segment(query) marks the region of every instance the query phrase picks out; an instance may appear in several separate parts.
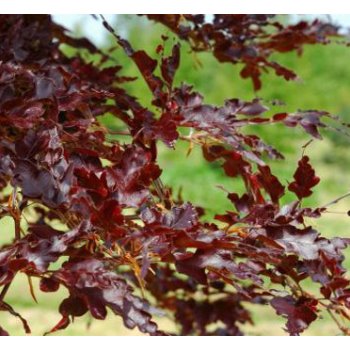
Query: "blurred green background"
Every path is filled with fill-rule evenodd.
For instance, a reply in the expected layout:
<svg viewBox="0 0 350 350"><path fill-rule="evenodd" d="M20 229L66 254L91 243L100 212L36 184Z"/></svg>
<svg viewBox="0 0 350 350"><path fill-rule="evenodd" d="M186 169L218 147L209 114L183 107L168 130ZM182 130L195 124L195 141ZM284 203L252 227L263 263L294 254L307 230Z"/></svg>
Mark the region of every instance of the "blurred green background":
<svg viewBox="0 0 350 350"><path fill-rule="evenodd" d="M242 80L238 74L242 66L229 64L220 64L210 54L201 53L194 56L186 43L182 42L180 69L176 76L176 84L183 82L193 85L195 89L203 94L206 102L221 105L225 99L238 98L249 100L256 97L262 98L268 104L275 100L283 101L285 105L272 108L266 115L281 111L293 111L311 109L325 110L340 116L343 121L350 123L350 48L339 44L311 46L305 47L303 55L298 57L296 53L280 54L273 56L278 62L297 72L301 79L296 82L287 82L271 73L263 76L263 89L255 94L250 80ZM205 219L212 220L213 215L233 209L224 191L216 185L221 185L231 192L239 192L243 190L240 180L225 177L218 164L208 163L203 160L200 149L195 148L187 158L188 143L178 142L174 151L159 144L159 162L163 172L161 178L165 184L172 187L175 194L181 190L183 198L207 209ZM305 205L317 206L322 205L350 191L349 164L350 156L349 151L350 137L335 131L322 131L323 141L313 141L306 152L321 180L313 196L305 201ZM250 127L249 132L257 133L264 140L281 151L287 158L283 161L268 161L274 172L285 185L291 180L302 151L302 146L311 139L300 129L276 125ZM58 296L64 294L63 290L53 295L37 293L38 305L28 296L26 280L20 275L7 295L7 301L26 317L32 326L34 335L39 335L53 326L59 319L57 311L59 300ZM120 15L108 18L120 34L130 40L135 49L144 49L153 57L157 58L156 49L162 34L169 36L167 43L168 51L174 42L172 33L163 26L134 15ZM340 236L350 237L348 226L350 219L345 213L350 209L350 199L348 198L331 207L334 212L310 223L327 237ZM110 316L106 322L93 320L88 330L89 318L77 319L72 327L58 333L62 335L115 335L138 334L138 332L125 330L118 318ZM244 327L247 333L253 335L283 335L284 320L265 307L253 307L253 313L256 327ZM339 333L336 327L325 314L324 319L313 324L304 334L315 335L334 335ZM141 103L148 106L151 97L147 87L141 78L135 82L126 83L125 88L132 94L140 98ZM140 77L137 69L120 48L113 51L113 57L123 66L122 75ZM19 320L4 313L0 313L0 324L14 334L19 335L23 334ZM6 241L12 234L12 224L9 219L1 220L0 243ZM114 41L101 25L99 37L107 37L101 45L105 49L115 45ZM113 118L107 116L100 119L112 130L120 130L121 124ZM84 30L86 17L76 25L74 32L78 37ZM173 326L171 320L161 320L160 324L170 330ZM287 202L295 199L293 194L287 194L283 200ZM350 253L347 252L346 266L350 269ZM281 15L280 19L286 22L292 18Z"/></svg>

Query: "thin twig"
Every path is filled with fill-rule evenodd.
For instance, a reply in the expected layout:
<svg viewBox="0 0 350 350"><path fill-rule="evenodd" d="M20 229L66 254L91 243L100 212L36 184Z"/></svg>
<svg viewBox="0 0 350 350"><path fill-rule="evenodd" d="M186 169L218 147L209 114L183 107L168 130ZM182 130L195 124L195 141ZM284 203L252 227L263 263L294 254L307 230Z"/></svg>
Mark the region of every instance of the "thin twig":
<svg viewBox="0 0 350 350"><path fill-rule="evenodd" d="M328 308L327 307L327 311L336 324L338 328L342 331L344 335L350 335L350 330L342 325L339 321L335 316L332 311Z"/></svg>
<svg viewBox="0 0 350 350"><path fill-rule="evenodd" d="M347 192L347 193L343 195L328 203L322 206L322 208L325 208L337 203L341 200L345 198L350 196L350 192Z"/></svg>
<svg viewBox="0 0 350 350"><path fill-rule="evenodd" d="M160 198L161 202L165 203L165 196L163 191L163 187L161 182L159 178L157 180L156 178L153 182L154 185L159 198Z"/></svg>
<svg viewBox="0 0 350 350"><path fill-rule="evenodd" d="M1 302L4 298L10 286L12 281L11 281L7 283L3 288L0 295L0 300Z"/></svg>
<svg viewBox="0 0 350 350"><path fill-rule="evenodd" d="M350 329L342 325L338 319L336 318L331 309L331 305L327 305L327 304L323 302L320 299L318 300L321 305L325 307L328 313L331 317L341 332L345 335L350 335Z"/></svg>

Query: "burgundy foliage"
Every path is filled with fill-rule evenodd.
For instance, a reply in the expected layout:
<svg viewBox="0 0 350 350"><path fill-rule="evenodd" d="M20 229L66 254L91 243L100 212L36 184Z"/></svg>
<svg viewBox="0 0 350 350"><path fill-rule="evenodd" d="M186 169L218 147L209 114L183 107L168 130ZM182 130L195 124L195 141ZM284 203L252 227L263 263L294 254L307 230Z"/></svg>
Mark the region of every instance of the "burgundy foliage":
<svg viewBox="0 0 350 350"><path fill-rule="evenodd" d="M52 22L50 16L0 16L0 163L1 215L13 217L15 238L0 248L0 311L10 313L21 320L26 332L31 332L28 323L6 301L6 294L17 274L26 274L30 280L39 279L41 292L54 292L64 287L70 295L60 303L58 321L48 333L64 329L76 318L88 313L94 318L103 320L109 311L121 317L126 327L152 335L172 335L158 327L156 319L167 313L178 326L181 335L242 335L242 324L253 323L248 304L267 304L287 320L286 331L293 335L300 334L326 310L335 318L350 320L350 283L343 265L343 252L350 240L342 238L327 239L307 224L307 218L319 218L327 208L309 208L302 206L301 200L311 195L319 180L307 157L303 155L288 188L272 173L265 156L280 159L283 155L255 135L245 133L242 127L247 125L281 123L289 127L301 126L311 137L320 138L319 129L327 127L327 119L333 117L324 111L303 111L266 116L268 109L258 98L252 101L228 99L222 107L205 104L201 95L185 83L174 85L174 77L180 66L180 44L176 43L169 54L156 61L144 51L137 51L106 22L101 20L131 60L135 63L152 94L152 110L145 107L122 86L134 79L120 76L121 66L111 65L109 57L85 39L75 39L62 27ZM296 78L296 74L270 59L273 52L301 51L305 44L328 43L337 33L337 27L317 21L285 26L269 15L216 15L211 23L201 15L147 15L151 19L164 24L196 51L210 51L220 62L243 63L242 77L252 79L256 90L261 87L260 75L268 68L288 80ZM161 142L173 149L179 139L199 144L207 161L219 163L228 177L239 177L245 185L245 194L229 193L230 206L225 213L218 213L211 224L201 219L202 209L188 202L173 198L170 191L161 181L161 170L157 162L157 145ZM96 118L108 113L124 122L129 139L125 142L108 139L108 131ZM61 44L89 52L99 58L90 63L77 54L68 57L62 50ZM304 289L302 281L311 280L320 290L314 295ZM289 191L297 195L295 200L282 206L279 200ZM7 335L6 324L0 324L0 335ZM349 332L347 328L337 321L345 335ZM182 131L191 128L190 136Z"/></svg>
<svg viewBox="0 0 350 350"><path fill-rule="evenodd" d="M293 25L284 25L272 15L261 14L257 15L214 15L212 22L204 15L172 14L170 15L147 15L150 19L163 24L175 33L180 39L188 41L195 52L210 51L219 62L240 63L244 65L240 73L241 77L252 79L255 90L259 90L262 84L260 75L269 69L274 71L276 75L280 76L287 80L293 80L297 78L296 73L272 60L270 56L274 53L283 53L295 50L300 55L304 45L320 43L328 44L331 36L338 36L338 28L333 25L316 20L310 24L305 20Z"/></svg>

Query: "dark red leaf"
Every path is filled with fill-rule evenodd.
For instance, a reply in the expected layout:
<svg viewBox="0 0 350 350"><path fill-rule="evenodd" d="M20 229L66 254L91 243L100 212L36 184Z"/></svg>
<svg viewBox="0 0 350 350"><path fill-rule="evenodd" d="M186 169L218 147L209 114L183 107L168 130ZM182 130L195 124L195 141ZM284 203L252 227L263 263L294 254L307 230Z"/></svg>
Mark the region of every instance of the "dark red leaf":
<svg viewBox="0 0 350 350"><path fill-rule="evenodd" d="M71 293L79 298L79 303L71 298L67 299L60 307L60 311L64 318L68 314L79 316L83 314L87 307L94 318L103 319L106 317L106 307L109 307L115 314L119 315L123 318L125 326L132 329L137 326L142 332L157 335L159 332L156 324L152 321L149 313L150 308L147 302L133 295L131 288L122 277L113 272L106 269L103 262L95 259L91 259L75 263L66 263L62 269L55 273L54 278L64 284L71 292Z"/></svg>
<svg viewBox="0 0 350 350"><path fill-rule="evenodd" d="M309 299L301 297L297 300L290 296L284 297L276 297L271 300L271 304L279 315L285 316L288 320L286 324L287 330L291 335L298 335L306 329L311 323L317 319L317 304L318 304L316 299Z"/></svg>
<svg viewBox="0 0 350 350"><path fill-rule="evenodd" d="M40 280L40 290L42 290L44 292L54 292L58 290L59 288L59 283L53 279L51 278L45 278L45 277Z"/></svg>
<svg viewBox="0 0 350 350"><path fill-rule="evenodd" d="M274 176L271 172L270 168L267 166L259 166L258 180L269 194L271 198L271 200L275 203L277 203L280 197L284 196L284 187L279 181L276 176Z"/></svg>
<svg viewBox="0 0 350 350"><path fill-rule="evenodd" d="M299 199L306 198L312 194L311 188L315 186L320 182L320 178L315 175L315 171L311 166L309 162L309 158L307 156L303 156L301 160L298 163L298 167L294 175L294 181L288 185L288 189L296 194Z"/></svg>
<svg viewBox="0 0 350 350"><path fill-rule="evenodd" d="M171 56L162 59L161 67L161 71L163 79L170 85L168 86L172 86L175 74L179 66L180 62L180 45L176 43L173 47Z"/></svg>

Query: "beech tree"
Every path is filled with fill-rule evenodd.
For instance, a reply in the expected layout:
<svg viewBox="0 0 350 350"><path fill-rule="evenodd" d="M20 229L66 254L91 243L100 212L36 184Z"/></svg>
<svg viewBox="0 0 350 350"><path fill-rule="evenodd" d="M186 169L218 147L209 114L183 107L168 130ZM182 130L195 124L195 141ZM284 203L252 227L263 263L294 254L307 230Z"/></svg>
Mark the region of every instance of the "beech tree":
<svg viewBox="0 0 350 350"><path fill-rule="evenodd" d="M121 75L122 67L105 52L86 39L77 39L46 15L1 15L0 27L0 190L1 216L11 216L15 234L11 242L0 247L0 310L20 319L26 333L30 333L30 324L5 299L12 282L20 273L28 276L28 292L33 294L32 279L40 279L40 291L53 293L63 287L70 295L60 302L57 324L48 329L48 334L68 327L72 320L89 312L93 318L104 320L108 309L122 319L126 328L134 328L151 335L173 335L153 319L166 314L178 325L179 335L243 335L240 325L253 322L247 304L265 305L286 319L285 330L291 335L299 335L326 310L344 334L349 334L350 306L350 283L343 265L343 251L350 242L349 238L326 238L309 224L309 218L317 219L327 212L327 206L312 208L303 206L303 199L309 197L320 180L304 152L289 183L283 183L271 172L267 158L283 160L283 154L256 135L246 133L244 126L278 124L302 129L313 138L321 138L320 130L328 128L329 122L338 124L339 130L346 127L338 118L325 111L312 110L273 114L262 100L243 101L230 95L222 107L206 104L203 97L185 82L175 86L174 77L181 65L180 46L185 41L195 53L210 52L218 61L241 65L241 79L251 79L254 91L262 89L261 74L275 74L286 80L295 80L298 74L272 59L272 54L295 51L301 54L305 45L322 44L343 40L336 26L319 21L283 24L274 15L215 15L212 19L202 15L146 15L151 23L158 22L167 27L176 39L175 43L162 35L158 47L151 53L135 49L101 16L94 16L113 36L116 44L137 67L152 95L151 108L141 105L138 96L131 96L124 83L133 84L134 78ZM245 187L245 194L227 193L230 205L209 222L203 219L205 209L187 201L185 191L180 198L161 180L162 170L157 161L157 147L162 143L175 153L177 140L187 141L190 147L200 147L205 160L221 165L226 176L240 179ZM124 124L123 140L107 138L111 131L97 118L109 114ZM288 192L295 194L295 200L282 206L279 201ZM74 55L65 55L62 44L78 49ZM89 62L78 53L85 49L96 58ZM310 281L319 291L313 294L302 281ZM8 335L5 324L0 324L0 335ZM206 191L205 184L192 184ZM170 55L164 48L171 45Z"/></svg>

